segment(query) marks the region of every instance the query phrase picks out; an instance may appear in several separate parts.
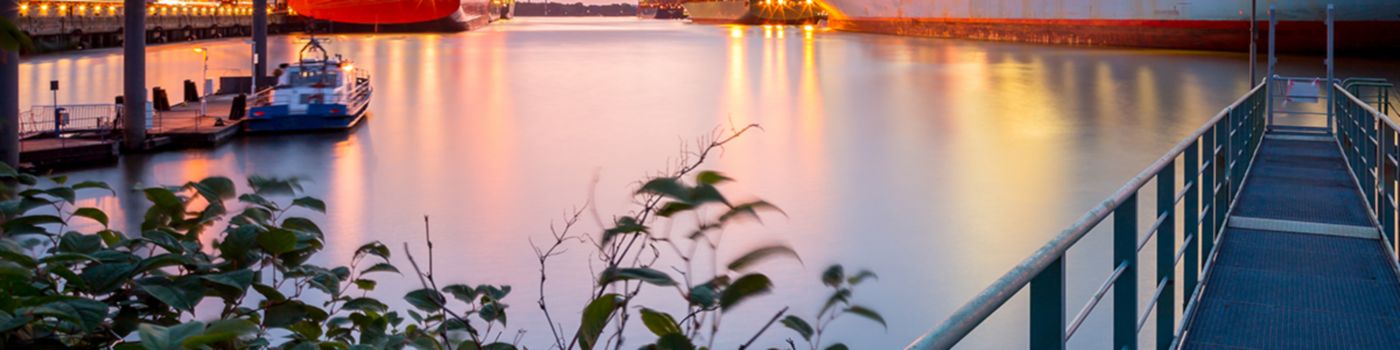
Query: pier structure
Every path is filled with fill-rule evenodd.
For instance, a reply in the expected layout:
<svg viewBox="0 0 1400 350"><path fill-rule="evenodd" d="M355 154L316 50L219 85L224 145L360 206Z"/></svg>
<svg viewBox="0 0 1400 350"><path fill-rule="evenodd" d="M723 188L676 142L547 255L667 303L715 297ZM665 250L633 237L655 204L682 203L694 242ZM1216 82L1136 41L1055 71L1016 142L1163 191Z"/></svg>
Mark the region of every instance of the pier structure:
<svg viewBox="0 0 1400 350"><path fill-rule="evenodd" d="M1400 268L1397 190L1400 186L1400 124L1395 121L1394 85L1381 79L1332 79L1332 56L1327 58L1328 76L1314 79L1278 76L1271 35L1268 77L1196 130L1117 191L906 348L919 350L952 348L1021 291L1028 289L1030 312L1027 321L1029 348L1062 350L1079 334L1090 315L1107 307L1111 326L1102 329L1111 340L1111 349L1393 349L1400 341ZM1111 272L1078 309L1068 309L1066 255L1087 235L1104 226L1111 239ZM1324 101L1325 105L1302 111L1297 105ZM1152 274L1145 293L1139 274ZM1156 252L1153 259L1139 258L1146 248Z"/></svg>
<svg viewBox="0 0 1400 350"><path fill-rule="evenodd" d="M265 31L270 27L265 19L261 26L254 26L255 4L240 4L192 3L184 4L142 3L136 7L119 0L62 1L39 0L19 0L19 16L16 22L20 29L36 41L36 50L43 51L120 46L126 38L126 8L141 8L147 18L143 34L148 42L155 43L251 35L258 27ZM279 11L279 23L290 23L288 11ZM265 15L267 13L265 0L260 0ZM281 29L274 25L273 30Z"/></svg>
<svg viewBox="0 0 1400 350"><path fill-rule="evenodd" d="M12 167L17 167L19 160L19 145L18 132L19 122L18 73L19 59L18 52L0 50L0 161ZM18 0L0 0L0 16L12 22L18 19Z"/></svg>
<svg viewBox="0 0 1400 350"><path fill-rule="evenodd" d="M123 148L134 150L143 148L146 137L146 108L145 59L146 36L144 31L126 30L124 34L123 47L123 63L124 69L123 86L124 108L123 117ZM125 11L124 20L126 28L146 28L145 22L146 11ZM125 7L130 8L144 8L145 0L125 0Z"/></svg>

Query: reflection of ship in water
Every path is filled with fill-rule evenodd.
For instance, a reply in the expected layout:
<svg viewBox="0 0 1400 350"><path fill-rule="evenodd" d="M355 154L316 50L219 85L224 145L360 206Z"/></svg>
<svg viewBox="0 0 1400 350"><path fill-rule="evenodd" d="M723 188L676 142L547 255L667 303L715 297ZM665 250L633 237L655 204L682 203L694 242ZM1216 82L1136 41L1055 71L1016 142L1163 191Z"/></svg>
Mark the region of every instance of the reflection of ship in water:
<svg viewBox="0 0 1400 350"><path fill-rule="evenodd" d="M645 19L682 19L686 18L685 10L681 0L639 0L637 12L637 17Z"/></svg>
<svg viewBox="0 0 1400 350"><path fill-rule="evenodd" d="M685 2L683 6L693 22L707 24L808 24L818 22L826 18L826 12L812 0L699 0Z"/></svg>
<svg viewBox="0 0 1400 350"><path fill-rule="evenodd" d="M1249 48L1251 1L1218 0L1200 1L1115 0L927 1L887 0L823 0L823 4L833 13L828 25L839 30L905 35L1058 44L1118 46L1229 51L1242 51ZM1329 2L1335 6L1336 50L1341 51L1400 51L1400 41L1393 36L1400 28L1400 0L1333 0L1325 1L1258 1L1255 17L1262 27L1267 27L1268 9L1274 6L1278 22L1278 50L1320 52L1325 50L1327 28L1323 23ZM1268 32L1260 30L1261 45Z"/></svg>
<svg viewBox="0 0 1400 350"><path fill-rule="evenodd" d="M329 23L322 25L326 31L337 32L455 32L476 29L497 20L512 18L515 4L515 0L291 0L288 4L295 13Z"/></svg>

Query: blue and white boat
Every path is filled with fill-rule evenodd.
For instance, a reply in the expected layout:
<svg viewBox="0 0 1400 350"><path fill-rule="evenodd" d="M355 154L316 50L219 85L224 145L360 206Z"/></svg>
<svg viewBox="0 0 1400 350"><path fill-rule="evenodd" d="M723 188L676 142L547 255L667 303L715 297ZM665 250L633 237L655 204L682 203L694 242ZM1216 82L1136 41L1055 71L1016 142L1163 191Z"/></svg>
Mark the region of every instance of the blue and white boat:
<svg viewBox="0 0 1400 350"><path fill-rule="evenodd" d="M340 56L331 57L314 36L307 45L300 50L298 63L281 65L274 74L275 86L259 93L249 111L248 119L243 123L245 130L251 132L288 132L350 129L357 125L365 116L373 90L368 74Z"/></svg>

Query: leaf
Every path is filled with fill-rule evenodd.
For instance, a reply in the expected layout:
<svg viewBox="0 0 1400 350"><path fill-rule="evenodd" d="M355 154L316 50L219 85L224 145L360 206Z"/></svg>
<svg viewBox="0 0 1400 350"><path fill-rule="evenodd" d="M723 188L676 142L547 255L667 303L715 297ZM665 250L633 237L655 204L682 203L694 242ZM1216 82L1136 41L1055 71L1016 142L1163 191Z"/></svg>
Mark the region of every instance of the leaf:
<svg viewBox="0 0 1400 350"><path fill-rule="evenodd" d="M139 288L158 300L176 309L193 312L194 308L202 299L204 295L204 288L193 278L183 278L174 281L164 277L154 277L138 280L136 283Z"/></svg>
<svg viewBox="0 0 1400 350"><path fill-rule="evenodd" d="M837 343L827 347L825 350L849 350L849 348L845 345L841 343Z"/></svg>
<svg viewBox="0 0 1400 350"><path fill-rule="evenodd" d="M316 211L324 214L326 211L326 206L325 202L319 199L311 197L301 197L293 200L292 205L293 206L301 207Z"/></svg>
<svg viewBox="0 0 1400 350"><path fill-rule="evenodd" d="M505 285L499 287L491 285L481 285L476 288L477 292L481 293L490 298L490 300L503 300L510 292L512 287Z"/></svg>
<svg viewBox="0 0 1400 350"><path fill-rule="evenodd" d="M150 350L176 350L183 349L182 343L185 339L201 333L204 329L204 323L197 321L192 321L167 328L162 326L151 324L141 324L138 329L141 341L141 345Z"/></svg>
<svg viewBox="0 0 1400 350"><path fill-rule="evenodd" d="M215 177L209 177L202 180L199 183L204 189L216 195L216 199L232 199L236 193L235 183L230 178L217 176Z"/></svg>
<svg viewBox="0 0 1400 350"><path fill-rule="evenodd" d="M263 326L276 328L285 327L301 320L308 315L308 310L302 302L294 300L287 300L280 302L275 302L266 307L263 320Z"/></svg>
<svg viewBox="0 0 1400 350"><path fill-rule="evenodd" d="M135 263L103 263L85 268L79 275L92 294L106 294L116 289L129 280L136 267Z"/></svg>
<svg viewBox="0 0 1400 350"><path fill-rule="evenodd" d="M391 253L389 248L379 241L373 241L363 245L356 250L354 256L357 259L366 254L377 256L386 260L390 258Z"/></svg>
<svg viewBox="0 0 1400 350"><path fill-rule="evenodd" d="M600 277L600 284L606 285L617 281L630 280L638 280L659 286L672 286L677 283L666 273L654 269L642 267L644 268L612 268L606 269Z"/></svg>
<svg viewBox="0 0 1400 350"><path fill-rule="evenodd" d="M401 273L394 265L387 263L377 263L366 269L361 272L361 275L364 275L375 272L386 272Z"/></svg>
<svg viewBox="0 0 1400 350"><path fill-rule="evenodd" d="M76 199L76 195L75 191L71 188L67 187L56 187L48 189L43 192L53 197L61 199L70 204L75 203Z"/></svg>
<svg viewBox="0 0 1400 350"><path fill-rule="evenodd" d="M451 294L456 299L463 302L472 303L476 298L480 291L470 286L461 284L453 284L442 288L442 291Z"/></svg>
<svg viewBox="0 0 1400 350"><path fill-rule="evenodd" d="M252 334L258 330L256 324L248 320L242 319L225 319L212 322L205 328L201 334L184 339L180 344L186 349L198 349L245 335Z"/></svg>
<svg viewBox="0 0 1400 350"><path fill-rule="evenodd" d="M486 303L479 311L477 315L487 322L499 321L503 325L507 325L507 316L505 311L507 307L507 305L496 302Z"/></svg>
<svg viewBox="0 0 1400 350"><path fill-rule="evenodd" d="M658 216L665 217L671 217L675 214L693 209L694 205L683 202L673 201L665 204L656 212Z"/></svg>
<svg viewBox="0 0 1400 350"><path fill-rule="evenodd" d="M866 318L879 323L887 329L888 327L885 320L883 318L879 313L871 309L857 305L853 305L845 310L845 312Z"/></svg>
<svg viewBox="0 0 1400 350"><path fill-rule="evenodd" d="M728 269L735 271L743 271L749 266L770 257L781 255L791 256L800 263L801 260L796 251L789 247L784 245L776 245L756 249L734 260L728 265Z"/></svg>
<svg viewBox="0 0 1400 350"><path fill-rule="evenodd" d="M268 231L259 233L257 237L257 242L260 247L272 254L277 255L289 252L295 249L297 241L297 235L291 231L280 229L273 229Z"/></svg>
<svg viewBox="0 0 1400 350"><path fill-rule="evenodd" d="M104 189L110 192L115 193L115 191L107 184L103 182L91 181L83 181L85 182L80 182L71 186L74 190L93 189Z"/></svg>
<svg viewBox="0 0 1400 350"><path fill-rule="evenodd" d="M698 205L701 204L715 202L730 205L729 201L723 196L715 186L706 184L701 184L692 189L689 201Z"/></svg>
<svg viewBox="0 0 1400 350"><path fill-rule="evenodd" d="M692 190L678 179L671 177L659 177L648 181L635 193L640 194L653 194L660 195L677 200L686 201L690 200Z"/></svg>
<svg viewBox="0 0 1400 350"><path fill-rule="evenodd" d="M585 308L582 315L578 333L578 338L580 346L583 350L592 350L598 343L599 338L618 306L621 297L618 294L610 293L601 296L591 301Z"/></svg>
<svg viewBox="0 0 1400 350"><path fill-rule="evenodd" d="M878 281L878 276L874 273L868 270L862 270L855 275L847 279L848 283L852 285L857 285L867 279L877 279Z"/></svg>
<svg viewBox="0 0 1400 350"><path fill-rule="evenodd" d="M728 182L734 180L716 171L700 171L696 176L696 182L702 184L713 185L725 182Z"/></svg>
<svg viewBox="0 0 1400 350"><path fill-rule="evenodd" d="M199 277L204 280L227 288L232 296L236 297L242 294L252 285L254 277L254 271L244 269L218 274L203 275Z"/></svg>
<svg viewBox="0 0 1400 350"><path fill-rule="evenodd" d="M832 265L824 271L821 278L823 283L831 287L836 287L840 286L844 278L844 268L840 265Z"/></svg>
<svg viewBox="0 0 1400 350"><path fill-rule="evenodd" d="M643 233L648 231L648 228L644 225L640 223L634 218L630 216L624 216L619 218L615 222L615 226L604 231L603 238L604 243L610 242L612 238L618 235L623 234Z"/></svg>
<svg viewBox="0 0 1400 350"><path fill-rule="evenodd" d="M298 179L292 178L283 179L281 178L269 178L257 176L252 176L248 178L249 187L253 188L255 193L259 195L290 195L302 190Z"/></svg>
<svg viewBox="0 0 1400 350"><path fill-rule="evenodd" d="M811 325L803 319L797 316L792 315L788 315L780 321L786 327L795 331L806 340L810 340L815 331Z"/></svg>
<svg viewBox="0 0 1400 350"><path fill-rule="evenodd" d="M109 223L109 219L105 212L95 208L80 208L74 211L73 216L84 217L95 221L103 225L103 227L107 227Z"/></svg>
<svg viewBox="0 0 1400 350"><path fill-rule="evenodd" d="M156 187L143 189L143 191L148 200L156 206L163 208L177 208L182 206L182 201L172 192L168 189Z"/></svg>
<svg viewBox="0 0 1400 350"><path fill-rule="evenodd" d="M372 311L381 313L389 309L387 305L375 299L366 297L359 297L347 301L342 307L346 310Z"/></svg>
<svg viewBox="0 0 1400 350"><path fill-rule="evenodd" d="M730 210L720 216L719 222L729 222L730 220L742 218L750 218L761 221L758 214L759 210L771 210L786 215L783 211L776 206L768 202L760 201L745 203L733 206Z"/></svg>
<svg viewBox="0 0 1400 350"><path fill-rule="evenodd" d="M45 257L40 260L40 262L53 265L56 264L61 264L73 262L97 262L97 260L91 256L79 253L57 253Z"/></svg>
<svg viewBox="0 0 1400 350"><path fill-rule="evenodd" d="M373 291L377 285L377 281L366 279L355 279L353 282L358 289L365 291Z"/></svg>
<svg viewBox="0 0 1400 350"><path fill-rule="evenodd" d="M0 260L0 276L17 278L12 280L26 281L33 277L34 270L11 261L5 260Z"/></svg>
<svg viewBox="0 0 1400 350"><path fill-rule="evenodd" d="M645 326L654 334L658 336L663 336L669 334L679 334L682 332L679 326L672 316L666 313L657 311L649 308L641 308L641 314L642 320Z"/></svg>
<svg viewBox="0 0 1400 350"><path fill-rule="evenodd" d="M736 280L728 287L723 290L720 297L720 307L727 311L742 301L750 297L765 294L771 291L772 284L769 278L761 274L749 274L741 277Z"/></svg>
<svg viewBox="0 0 1400 350"><path fill-rule="evenodd" d="M269 302L280 302L286 300L286 297L274 287L260 283L253 283L253 288Z"/></svg>
<svg viewBox="0 0 1400 350"><path fill-rule="evenodd" d="M692 350L696 349L695 346L689 338L682 334L678 333L671 333L660 336L656 343L656 349L661 350Z"/></svg>
<svg viewBox="0 0 1400 350"><path fill-rule="evenodd" d="M440 292L430 289L425 288L412 291L406 294L404 298L408 303L421 310L425 311L434 312L443 308L446 302L445 298Z"/></svg>

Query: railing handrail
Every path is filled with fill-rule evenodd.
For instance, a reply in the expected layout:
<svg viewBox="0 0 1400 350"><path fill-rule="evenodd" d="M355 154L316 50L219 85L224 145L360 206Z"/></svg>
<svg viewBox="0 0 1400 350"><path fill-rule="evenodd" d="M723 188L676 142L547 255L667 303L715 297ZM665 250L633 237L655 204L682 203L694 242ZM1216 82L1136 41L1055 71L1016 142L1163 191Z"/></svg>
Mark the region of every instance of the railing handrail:
<svg viewBox="0 0 1400 350"><path fill-rule="evenodd" d="M915 340L905 349L945 349L950 348L964 338L1027 285L1039 274L1066 254L1070 248L1096 227L1126 200L1135 197L1138 191L1194 144L1233 111L1265 88L1267 84L1261 83L1210 119L1121 187L1111 196L1090 210L1067 228L986 288L937 326Z"/></svg>
<svg viewBox="0 0 1400 350"><path fill-rule="evenodd" d="M1400 124L1398 124L1387 115L1382 113L1373 106L1365 102L1356 96L1350 93L1346 88L1339 84L1334 84L1334 90L1341 93L1343 96L1361 108L1366 112L1376 116L1381 116L1380 120L1388 124L1393 128L1400 129Z"/></svg>

